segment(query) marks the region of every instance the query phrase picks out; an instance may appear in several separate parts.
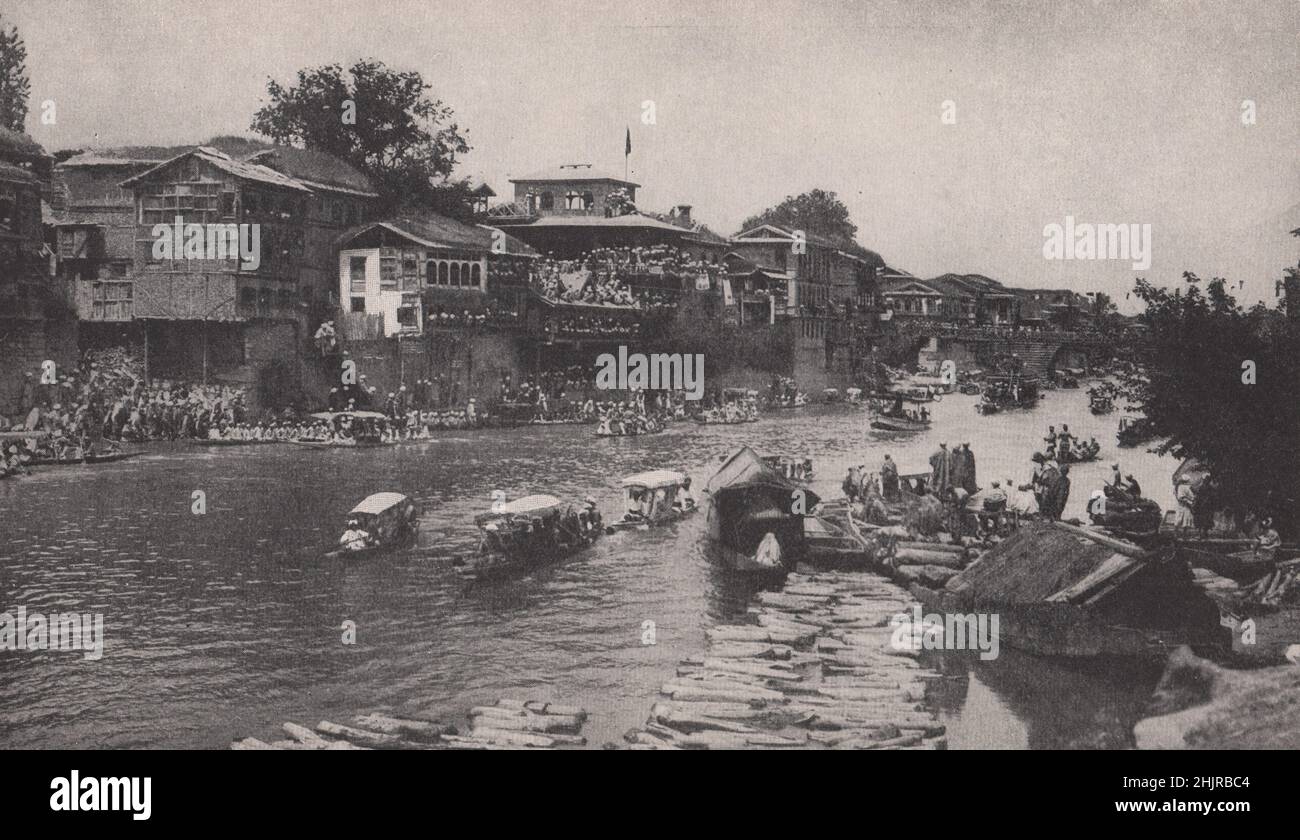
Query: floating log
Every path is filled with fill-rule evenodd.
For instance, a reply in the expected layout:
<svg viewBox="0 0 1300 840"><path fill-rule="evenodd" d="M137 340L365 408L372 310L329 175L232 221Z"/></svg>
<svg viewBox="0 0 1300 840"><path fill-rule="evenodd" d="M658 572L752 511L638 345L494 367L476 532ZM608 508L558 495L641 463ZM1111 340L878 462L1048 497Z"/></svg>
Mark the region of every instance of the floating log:
<svg viewBox="0 0 1300 840"><path fill-rule="evenodd" d="M358 715L353 718L353 723L361 728L385 734L389 734L416 740L435 741L443 734L454 733L454 727L438 722L395 718L373 713L366 715Z"/></svg>
<svg viewBox="0 0 1300 840"><path fill-rule="evenodd" d="M914 565L943 567L954 570L960 570L967 565L965 559L960 555L942 552L925 551L916 549L900 549L895 555L895 566L909 566Z"/></svg>
<svg viewBox="0 0 1300 840"><path fill-rule="evenodd" d="M1113 549L1121 554L1131 557L1139 557L1147 554L1146 550L1132 543L1126 542L1092 530L1057 521L1050 523L1056 528L1090 540Z"/></svg>
<svg viewBox="0 0 1300 840"><path fill-rule="evenodd" d="M897 550L918 550L930 552L945 552L965 556L968 550L965 546L934 542L912 541L898 540L895 545Z"/></svg>
<svg viewBox="0 0 1300 840"><path fill-rule="evenodd" d="M753 733L758 731L752 726L723 719L711 718L675 708L667 704L658 703L652 707L651 716L661 724L687 734L707 730L712 730L736 733Z"/></svg>
<svg viewBox="0 0 1300 840"><path fill-rule="evenodd" d="M958 574L960 570L937 565L899 565L895 571L898 577L911 583L922 583L931 588L943 588L951 578Z"/></svg>
<svg viewBox="0 0 1300 840"><path fill-rule="evenodd" d="M323 749L331 743L309 728L292 722L286 722L281 725L284 732L297 742L312 748Z"/></svg>
<svg viewBox="0 0 1300 840"><path fill-rule="evenodd" d="M374 732L338 724L327 721L321 721L315 728L317 732L322 733L361 745L379 749L417 750L432 748L429 744L411 742L394 735Z"/></svg>
<svg viewBox="0 0 1300 840"><path fill-rule="evenodd" d="M581 727L581 720L573 715L553 715L537 714L527 710L488 706L472 708L469 713L470 718L477 725L485 725L503 728L540 732L563 732L576 733Z"/></svg>
<svg viewBox="0 0 1300 840"><path fill-rule="evenodd" d="M270 744L255 738L249 737L231 743L231 750L272 750L277 748Z"/></svg>

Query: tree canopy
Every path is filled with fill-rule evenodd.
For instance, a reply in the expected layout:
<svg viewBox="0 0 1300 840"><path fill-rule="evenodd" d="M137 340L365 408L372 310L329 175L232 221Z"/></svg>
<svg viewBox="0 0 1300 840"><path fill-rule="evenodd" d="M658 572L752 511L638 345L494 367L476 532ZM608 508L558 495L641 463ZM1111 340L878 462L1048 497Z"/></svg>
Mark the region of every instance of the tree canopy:
<svg viewBox="0 0 1300 840"><path fill-rule="evenodd" d="M1214 478L1212 505L1235 515L1239 522L1246 514L1271 515L1280 531L1294 535L1300 516L1300 398L1300 334L1296 320L1286 318L1285 307L1240 307L1221 277L1205 282L1193 274L1185 273L1186 287L1171 292L1139 279L1135 291L1147 306L1138 319L1150 332L1143 350L1146 377L1133 383L1135 397L1158 437L1167 438L1156 450L1198 459L1208 465ZM1288 278L1295 279L1297 269L1287 269Z"/></svg>
<svg viewBox="0 0 1300 840"><path fill-rule="evenodd" d="M256 112L250 128L276 142L326 152L351 163L374 180L385 211L413 205L460 211L469 191L464 186L446 182L458 157L471 149L456 122L451 108L429 94L431 87L418 72L395 71L375 59L358 60L345 72L338 63L298 71L296 83L284 86L273 79L268 80L269 102Z"/></svg>
<svg viewBox="0 0 1300 840"><path fill-rule="evenodd" d="M871 253L856 242L858 228L851 220L849 211L834 191L828 191L817 188L796 196L788 196L780 203L746 219L741 226L742 232L768 223L789 229L796 229L832 240L846 250L865 255Z"/></svg>
<svg viewBox="0 0 1300 840"><path fill-rule="evenodd" d="M6 30L0 18L0 125L17 132L24 132L29 100L30 84L25 65L27 55L25 45L16 28L12 25Z"/></svg>

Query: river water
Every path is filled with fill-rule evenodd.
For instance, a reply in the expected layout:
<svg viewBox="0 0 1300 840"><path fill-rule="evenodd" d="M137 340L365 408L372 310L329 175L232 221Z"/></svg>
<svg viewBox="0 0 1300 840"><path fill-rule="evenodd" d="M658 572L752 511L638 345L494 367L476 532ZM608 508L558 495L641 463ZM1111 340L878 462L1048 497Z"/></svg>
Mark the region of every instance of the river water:
<svg viewBox="0 0 1300 840"><path fill-rule="evenodd" d="M594 494L608 520L619 514L619 477L657 466L685 470L700 488L721 460L743 443L762 453L813 457L818 476L813 489L832 499L850 463L876 468L887 451L905 472L922 470L939 441L972 444L981 486L998 477L1028 481L1031 455L1052 422L1103 442L1102 462L1076 467L1066 517L1078 515L1117 457L1163 507L1170 508L1172 459L1115 447L1116 416L1092 417L1083 391L1055 391L1034 411L980 417L973 397L953 394L932 405L933 429L914 435L871 432L865 412L840 405L770 413L757 423L734 426L673 425L665 434L635 439L596 439L590 427L560 426L454 433L428 443L377 450L315 451L289 445L214 449L177 444L151 445L144 456L115 464L44 469L28 478L0 481L0 611L103 613L106 640L103 658L93 662L72 651L0 651L0 747L220 747L247 735L274 739L283 720L313 723L381 709L461 720L468 707L505 696L579 703L592 713L584 734L597 746L643 722L658 690L682 658L703 651L705 628L742 614L753 591L710 559L699 515L674 527L608 536L577 557L513 581L467 586L448 568L453 557L477 547L473 517L489 507L494 489L511 498L540 491L574 499ZM1159 674L1097 664L1085 670L1004 651L996 662L945 662L955 675L935 697L949 725L951 747L1125 746L1139 705ZM408 493L422 505L418 547L362 563L324 559L354 502L383 489ZM190 512L195 490L206 494L207 514ZM343 644L343 622L356 622L356 644ZM654 644L642 644L646 621L654 622Z"/></svg>

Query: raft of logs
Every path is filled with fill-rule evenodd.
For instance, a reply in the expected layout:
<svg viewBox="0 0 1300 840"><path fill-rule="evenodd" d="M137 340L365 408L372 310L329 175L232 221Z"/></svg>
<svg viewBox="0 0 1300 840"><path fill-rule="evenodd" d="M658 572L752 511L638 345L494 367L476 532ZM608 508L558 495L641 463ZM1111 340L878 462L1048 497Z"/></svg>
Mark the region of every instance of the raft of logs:
<svg viewBox="0 0 1300 840"><path fill-rule="evenodd" d="M232 743L231 748L237 750L281 749L296 750L384 749L389 750L463 750L540 748L583 745L587 742L579 733L588 714L578 707L546 702L499 699L495 705L473 707L469 713L470 726L463 734L457 727L436 721L393 717L376 713L355 716L348 725L322 720L313 729L290 721L281 725L286 738L269 742L250 737Z"/></svg>
<svg viewBox="0 0 1300 840"><path fill-rule="evenodd" d="M681 661L675 677L662 685L663 699L653 705L645 725L623 736L633 749L746 749L751 748L946 749L945 729L922 703L928 682L942 677L918 664L919 651L892 647L891 617L911 610L915 600L897 585L874 574L848 572L791 574L781 592L761 592L749 612L755 623L719 626L707 631L709 647L703 655Z"/></svg>

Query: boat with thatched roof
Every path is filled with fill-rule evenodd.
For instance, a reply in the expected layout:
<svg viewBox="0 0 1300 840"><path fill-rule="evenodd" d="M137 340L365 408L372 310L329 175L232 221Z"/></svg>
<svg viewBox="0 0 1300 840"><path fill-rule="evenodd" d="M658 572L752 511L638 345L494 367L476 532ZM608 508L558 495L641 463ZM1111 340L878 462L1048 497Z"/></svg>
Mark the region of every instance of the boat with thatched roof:
<svg viewBox="0 0 1300 840"><path fill-rule="evenodd" d="M1216 604L1195 584L1190 568L1169 549L1148 550L1103 534L1058 522L1027 523L938 590L913 585L913 592L929 609L950 612L998 613L1002 641L1010 647L1048 656L1165 656L1184 643L1218 648L1225 642Z"/></svg>

